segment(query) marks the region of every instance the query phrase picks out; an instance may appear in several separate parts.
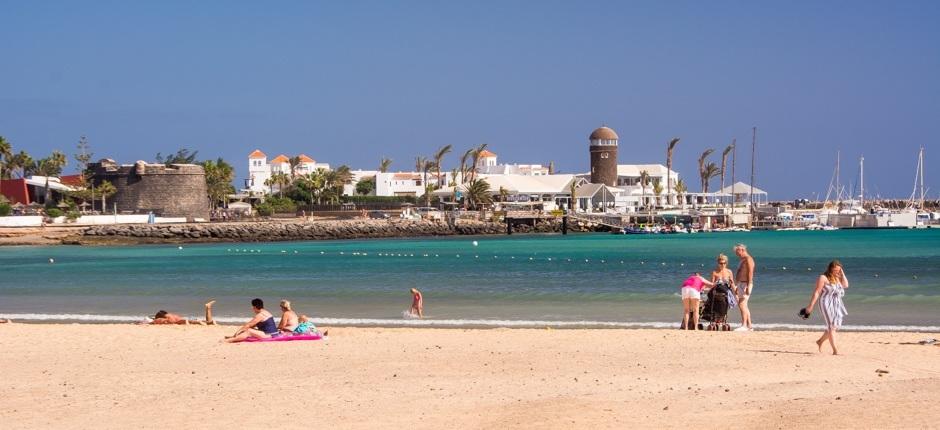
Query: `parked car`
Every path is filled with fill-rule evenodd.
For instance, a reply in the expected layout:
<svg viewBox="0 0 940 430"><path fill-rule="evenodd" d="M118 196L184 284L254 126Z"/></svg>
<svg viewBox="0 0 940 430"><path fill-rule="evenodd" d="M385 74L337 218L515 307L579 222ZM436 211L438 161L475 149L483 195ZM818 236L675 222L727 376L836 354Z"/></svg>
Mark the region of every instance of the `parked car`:
<svg viewBox="0 0 940 430"><path fill-rule="evenodd" d="M368 212L368 218L373 219L389 219L390 217L387 213L380 211L372 211Z"/></svg>

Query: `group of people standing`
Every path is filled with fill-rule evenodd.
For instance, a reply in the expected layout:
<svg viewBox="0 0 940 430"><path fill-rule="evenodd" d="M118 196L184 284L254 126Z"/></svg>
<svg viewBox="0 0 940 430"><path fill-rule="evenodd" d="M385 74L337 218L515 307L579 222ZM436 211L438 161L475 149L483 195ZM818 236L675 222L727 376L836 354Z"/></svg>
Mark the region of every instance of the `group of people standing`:
<svg viewBox="0 0 940 430"><path fill-rule="evenodd" d="M754 289L755 261L744 244L737 244L733 250L739 260L737 270L733 272L728 268L729 258L723 254L718 255L715 268L711 273L708 280L699 273L694 273L686 279L680 288L683 305L683 316L682 327L694 330L699 326L699 306L703 291L722 286L729 288L733 293L733 302L738 306L741 316L741 326L734 331L753 331L751 315L749 308L749 301ZM837 259L828 264L826 271L818 276L809 305L799 311L800 317L808 320L818 302L825 324L824 334L816 341L819 351L828 339L834 355L839 353L835 341L836 331L841 327L847 312L842 300L849 283L842 265Z"/></svg>
<svg viewBox="0 0 940 430"><path fill-rule="evenodd" d="M680 289L683 305L683 318L682 327L688 327L693 330L697 329L699 322L699 306L703 291L720 286L728 287L734 293L734 302L741 312L741 326L735 331L753 331L751 316L749 308L749 300L754 288L755 259L748 253L746 245L738 243L733 249L739 260L738 268L734 273L728 268L729 258L723 253L718 255L715 269L711 272L709 280L703 277L697 272L686 279Z"/></svg>

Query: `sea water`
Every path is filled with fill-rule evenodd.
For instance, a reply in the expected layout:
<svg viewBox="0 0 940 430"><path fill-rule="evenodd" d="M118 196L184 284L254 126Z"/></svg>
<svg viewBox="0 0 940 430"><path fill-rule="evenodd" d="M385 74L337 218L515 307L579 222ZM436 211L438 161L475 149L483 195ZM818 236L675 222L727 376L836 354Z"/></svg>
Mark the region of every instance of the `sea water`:
<svg viewBox="0 0 940 430"><path fill-rule="evenodd" d="M731 250L736 243L746 243L757 263L751 308L755 325L766 328L798 328L819 326L818 314L806 322L797 317L797 311L808 303L816 279L831 259L841 259L851 284L845 296L847 329L940 331L940 230L845 230L616 236L605 234L535 235L332 241L168 245L121 247L0 247L0 317L29 321L136 321L161 309L201 318L203 302L215 298L215 318L226 323L249 319L251 298L261 297L276 314L278 300L290 299L296 311L312 316L318 325L597 327L675 327L681 318L680 284L690 273L700 270L707 278L719 253L728 254L732 270L738 261ZM426 319L404 319L401 310L410 308L412 286L423 291ZM737 310L730 311L731 323L740 321Z"/></svg>

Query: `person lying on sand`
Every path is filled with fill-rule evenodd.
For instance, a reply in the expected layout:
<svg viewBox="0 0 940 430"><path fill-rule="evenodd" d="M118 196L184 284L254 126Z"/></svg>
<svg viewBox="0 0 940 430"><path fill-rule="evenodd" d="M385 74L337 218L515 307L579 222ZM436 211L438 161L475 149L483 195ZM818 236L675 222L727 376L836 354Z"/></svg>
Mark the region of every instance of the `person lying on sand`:
<svg viewBox="0 0 940 430"><path fill-rule="evenodd" d="M14 322L10 319L0 319L0 323L11 323Z"/></svg>
<svg viewBox="0 0 940 430"><path fill-rule="evenodd" d="M153 319L149 324L158 325L188 325L192 324L205 325L215 325L216 323L212 316L212 307L215 302L215 299L205 303L205 320L189 320L177 314L161 310L156 313Z"/></svg>
<svg viewBox="0 0 940 430"><path fill-rule="evenodd" d="M279 332L273 315L264 308L263 299L256 298L251 301L251 306L255 316L246 323L238 328L232 336L226 336L225 341L231 343L240 342L250 337L264 339L279 336Z"/></svg>
<svg viewBox="0 0 940 430"><path fill-rule="evenodd" d="M323 337L328 337L328 329L320 333L317 327L313 323L311 319L306 315L300 315L298 318L299 323L296 328L293 329L292 333L295 335L312 335L319 334Z"/></svg>

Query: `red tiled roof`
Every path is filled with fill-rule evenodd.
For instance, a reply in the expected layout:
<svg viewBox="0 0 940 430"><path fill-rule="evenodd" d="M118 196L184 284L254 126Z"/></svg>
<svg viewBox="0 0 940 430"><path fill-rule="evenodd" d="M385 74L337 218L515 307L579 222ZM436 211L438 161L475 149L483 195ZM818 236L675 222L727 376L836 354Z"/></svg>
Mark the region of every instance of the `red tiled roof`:
<svg viewBox="0 0 940 430"><path fill-rule="evenodd" d="M498 156L494 153L488 150L485 149L479 153L479 157L495 157Z"/></svg>
<svg viewBox="0 0 940 430"><path fill-rule="evenodd" d="M256 149L249 155L249 159L256 159L264 158L268 157L261 151Z"/></svg>
<svg viewBox="0 0 940 430"><path fill-rule="evenodd" d="M270 161L271 164L288 163L289 163L289 158L282 154L276 157Z"/></svg>
<svg viewBox="0 0 940 430"><path fill-rule="evenodd" d="M308 156L304 154L302 154L297 157L299 158L301 162L306 163L316 163L316 161Z"/></svg>

